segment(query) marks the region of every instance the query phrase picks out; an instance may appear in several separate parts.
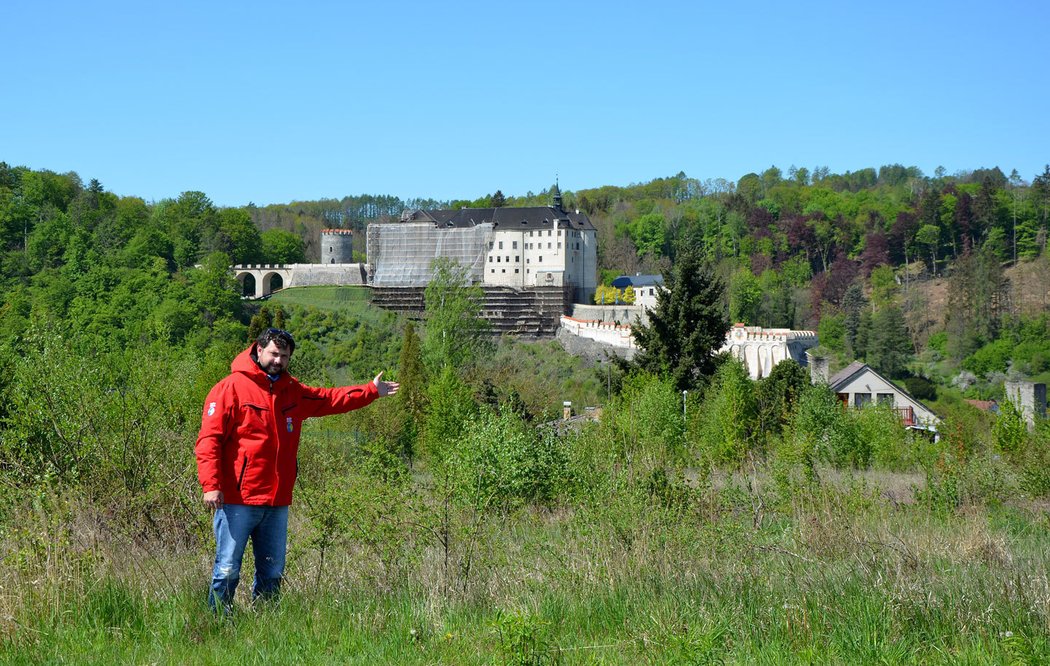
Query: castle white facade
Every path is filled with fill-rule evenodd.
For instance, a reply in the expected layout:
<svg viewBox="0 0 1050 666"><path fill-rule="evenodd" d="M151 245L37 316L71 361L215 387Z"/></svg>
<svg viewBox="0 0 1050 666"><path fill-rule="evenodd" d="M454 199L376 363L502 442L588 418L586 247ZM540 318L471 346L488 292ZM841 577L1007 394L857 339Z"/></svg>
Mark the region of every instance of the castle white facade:
<svg viewBox="0 0 1050 666"><path fill-rule="evenodd" d="M495 226L488 245L483 273L483 284L521 288L552 286L574 286L580 293L576 300L585 300L587 293L593 294L596 284L596 231L581 224L574 225L568 220L559 220L554 214L534 226L522 220L520 228Z"/></svg>
<svg viewBox="0 0 1050 666"><path fill-rule="evenodd" d="M406 211L398 222L369 224L367 235L368 279L376 287L424 287L432 277L432 261L440 257L449 257L465 268L473 281L484 286L507 287L522 290L549 287L568 289L574 302L590 303L597 285L597 231L585 213L563 210L560 193L556 189L552 206L483 208L464 208L457 210Z"/></svg>

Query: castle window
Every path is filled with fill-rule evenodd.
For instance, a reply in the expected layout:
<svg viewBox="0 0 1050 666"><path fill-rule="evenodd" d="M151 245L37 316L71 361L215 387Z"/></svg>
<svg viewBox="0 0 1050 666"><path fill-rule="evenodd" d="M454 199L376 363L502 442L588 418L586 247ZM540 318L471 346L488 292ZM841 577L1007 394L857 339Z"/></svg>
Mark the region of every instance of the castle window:
<svg viewBox="0 0 1050 666"><path fill-rule="evenodd" d="M516 255L515 258L515 263L519 263L520 261L520 255Z"/></svg>
<svg viewBox="0 0 1050 666"><path fill-rule="evenodd" d="M510 256L506 256L505 260L508 264L510 261Z"/></svg>
<svg viewBox="0 0 1050 666"><path fill-rule="evenodd" d="M494 273L495 272L493 267L491 270L490 268L490 273Z"/></svg>
<svg viewBox="0 0 1050 666"><path fill-rule="evenodd" d="M503 249L503 242L501 241L499 241L499 245L498 243L499 249Z"/></svg>
<svg viewBox="0 0 1050 666"><path fill-rule="evenodd" d="M551 249L552 248L552 244L553 243L549 242L547 244L547 249Z"/></svg>
<svg viewBox="0 0 1050 666"><path fill-rule="evenodd" d="M500 256L496 256L496 260L498 264L501 260L501 258Z"/></svg>
<svg viewBox="0 0 1050 666"><path fill-rule="evenodd" d="M506 269L501 269L501 273L506 273Z"/></svg>
<svg viewBox="0 0 1050 666"><path fill-rule="evenodd" d="M516 240L512 242L512 249L518 249L518 243Z"/></svg>
<svg viewBox="0 0 1050 666"><path fill-rule="evenodd" d="M488 258L489 263L492 263L493 259L494 258L490 255Z"/></svg>
<svg viewBox="0 0 1050 666"><path fill-rule="evenodd" d="M558 234L559 238L562 234L562 230L560 229L559 228L557 236Z"/></svg>
<svg viewBox="0 0 1050 666"><path fill-rule="evenodd" d="M489 250L492 250L493 248L493 242L490 241L488 245L489 245Z"/></svg>
<svg viewBox="0 0 1050 666"><path fill-rule="evenodd" d="M520 269L516 268L515 267L514 271L516 274L520 273Z"/></svg>
<svg viewBox="0 0 1050 666"><path fill-rule="evenodd" d="M334 264L335 262L333 257L330 261L331 264Z"/></svg>
<svg viewBox="0 0 1050 666"><path fill-rule="evenodd" d="M557 246L559 250L562 249L562 244L560 241L557 245Z"/></svg>
<svg viewBox="0 0 1050 666"><path fill-rule="evenodd" d="M538 260L541 264L542 262L542 256L539 256Z"/></svg>

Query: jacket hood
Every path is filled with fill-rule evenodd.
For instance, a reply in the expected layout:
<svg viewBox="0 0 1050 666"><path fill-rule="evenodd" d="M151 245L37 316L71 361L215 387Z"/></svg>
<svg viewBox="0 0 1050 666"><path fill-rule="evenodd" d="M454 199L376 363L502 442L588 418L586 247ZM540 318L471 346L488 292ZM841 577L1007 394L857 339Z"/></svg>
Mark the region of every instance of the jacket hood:
<svg viewBox="0 0 1050 666"><path fill-rule="evenodd" d="M268 375L259 366L256 360L256 350L257 344L253 342L250 346L235 357L231 364L231 372L236 373L240 373L246 375L258 383L262 385L268 386L270 382ZM280 376L276 383L284 381L289 374L286 369Z"/></svg>

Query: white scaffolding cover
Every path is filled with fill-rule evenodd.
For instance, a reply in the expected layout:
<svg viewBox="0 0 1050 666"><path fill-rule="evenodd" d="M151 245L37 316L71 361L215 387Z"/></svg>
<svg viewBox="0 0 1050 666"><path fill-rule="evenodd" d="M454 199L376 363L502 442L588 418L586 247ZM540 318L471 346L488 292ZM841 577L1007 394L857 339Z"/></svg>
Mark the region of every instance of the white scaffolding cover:
<svg viewBox="0 0 1050 666"><path fill-rule="evenodd" d="M493 236L493 225L489 223L479 224L470 228L440 227L429 221L416 223L406 222L375 224L369 225L367 235L367 256L373 271L372 284L378 287L397 287L426 286L433 276L432 265L435 258L446 257L467 268L472 283L482 283L484 264L489 242Z"/></svg>

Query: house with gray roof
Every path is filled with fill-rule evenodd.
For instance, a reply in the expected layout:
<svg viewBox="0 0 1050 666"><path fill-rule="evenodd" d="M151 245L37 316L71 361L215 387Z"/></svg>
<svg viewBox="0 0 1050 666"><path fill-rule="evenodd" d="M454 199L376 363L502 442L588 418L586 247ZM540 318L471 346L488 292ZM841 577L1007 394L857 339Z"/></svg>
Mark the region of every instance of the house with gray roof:
<svg viewBox="0 0 1050 666"><path fill-rule="evenodd" d="M638 306L643 309L655 309L657 300L655 295L664 288L664 279L662 275L655 274L644 274L637 273L631 276L625 275L617 277L611 282L611 286L621 290L631 287L634 291L635 297L634 305Z"/></svg>
<svg viewBox="0 0 1050 666"><path fill-rule="evenodd" d="M828 384L843 405L854 408L860 408L874 404L883 404L892 407L899 415L904 426L909 428L936 432L940 419L931 410L894 383L863 362L854 361L828 379Z"/></svg>

